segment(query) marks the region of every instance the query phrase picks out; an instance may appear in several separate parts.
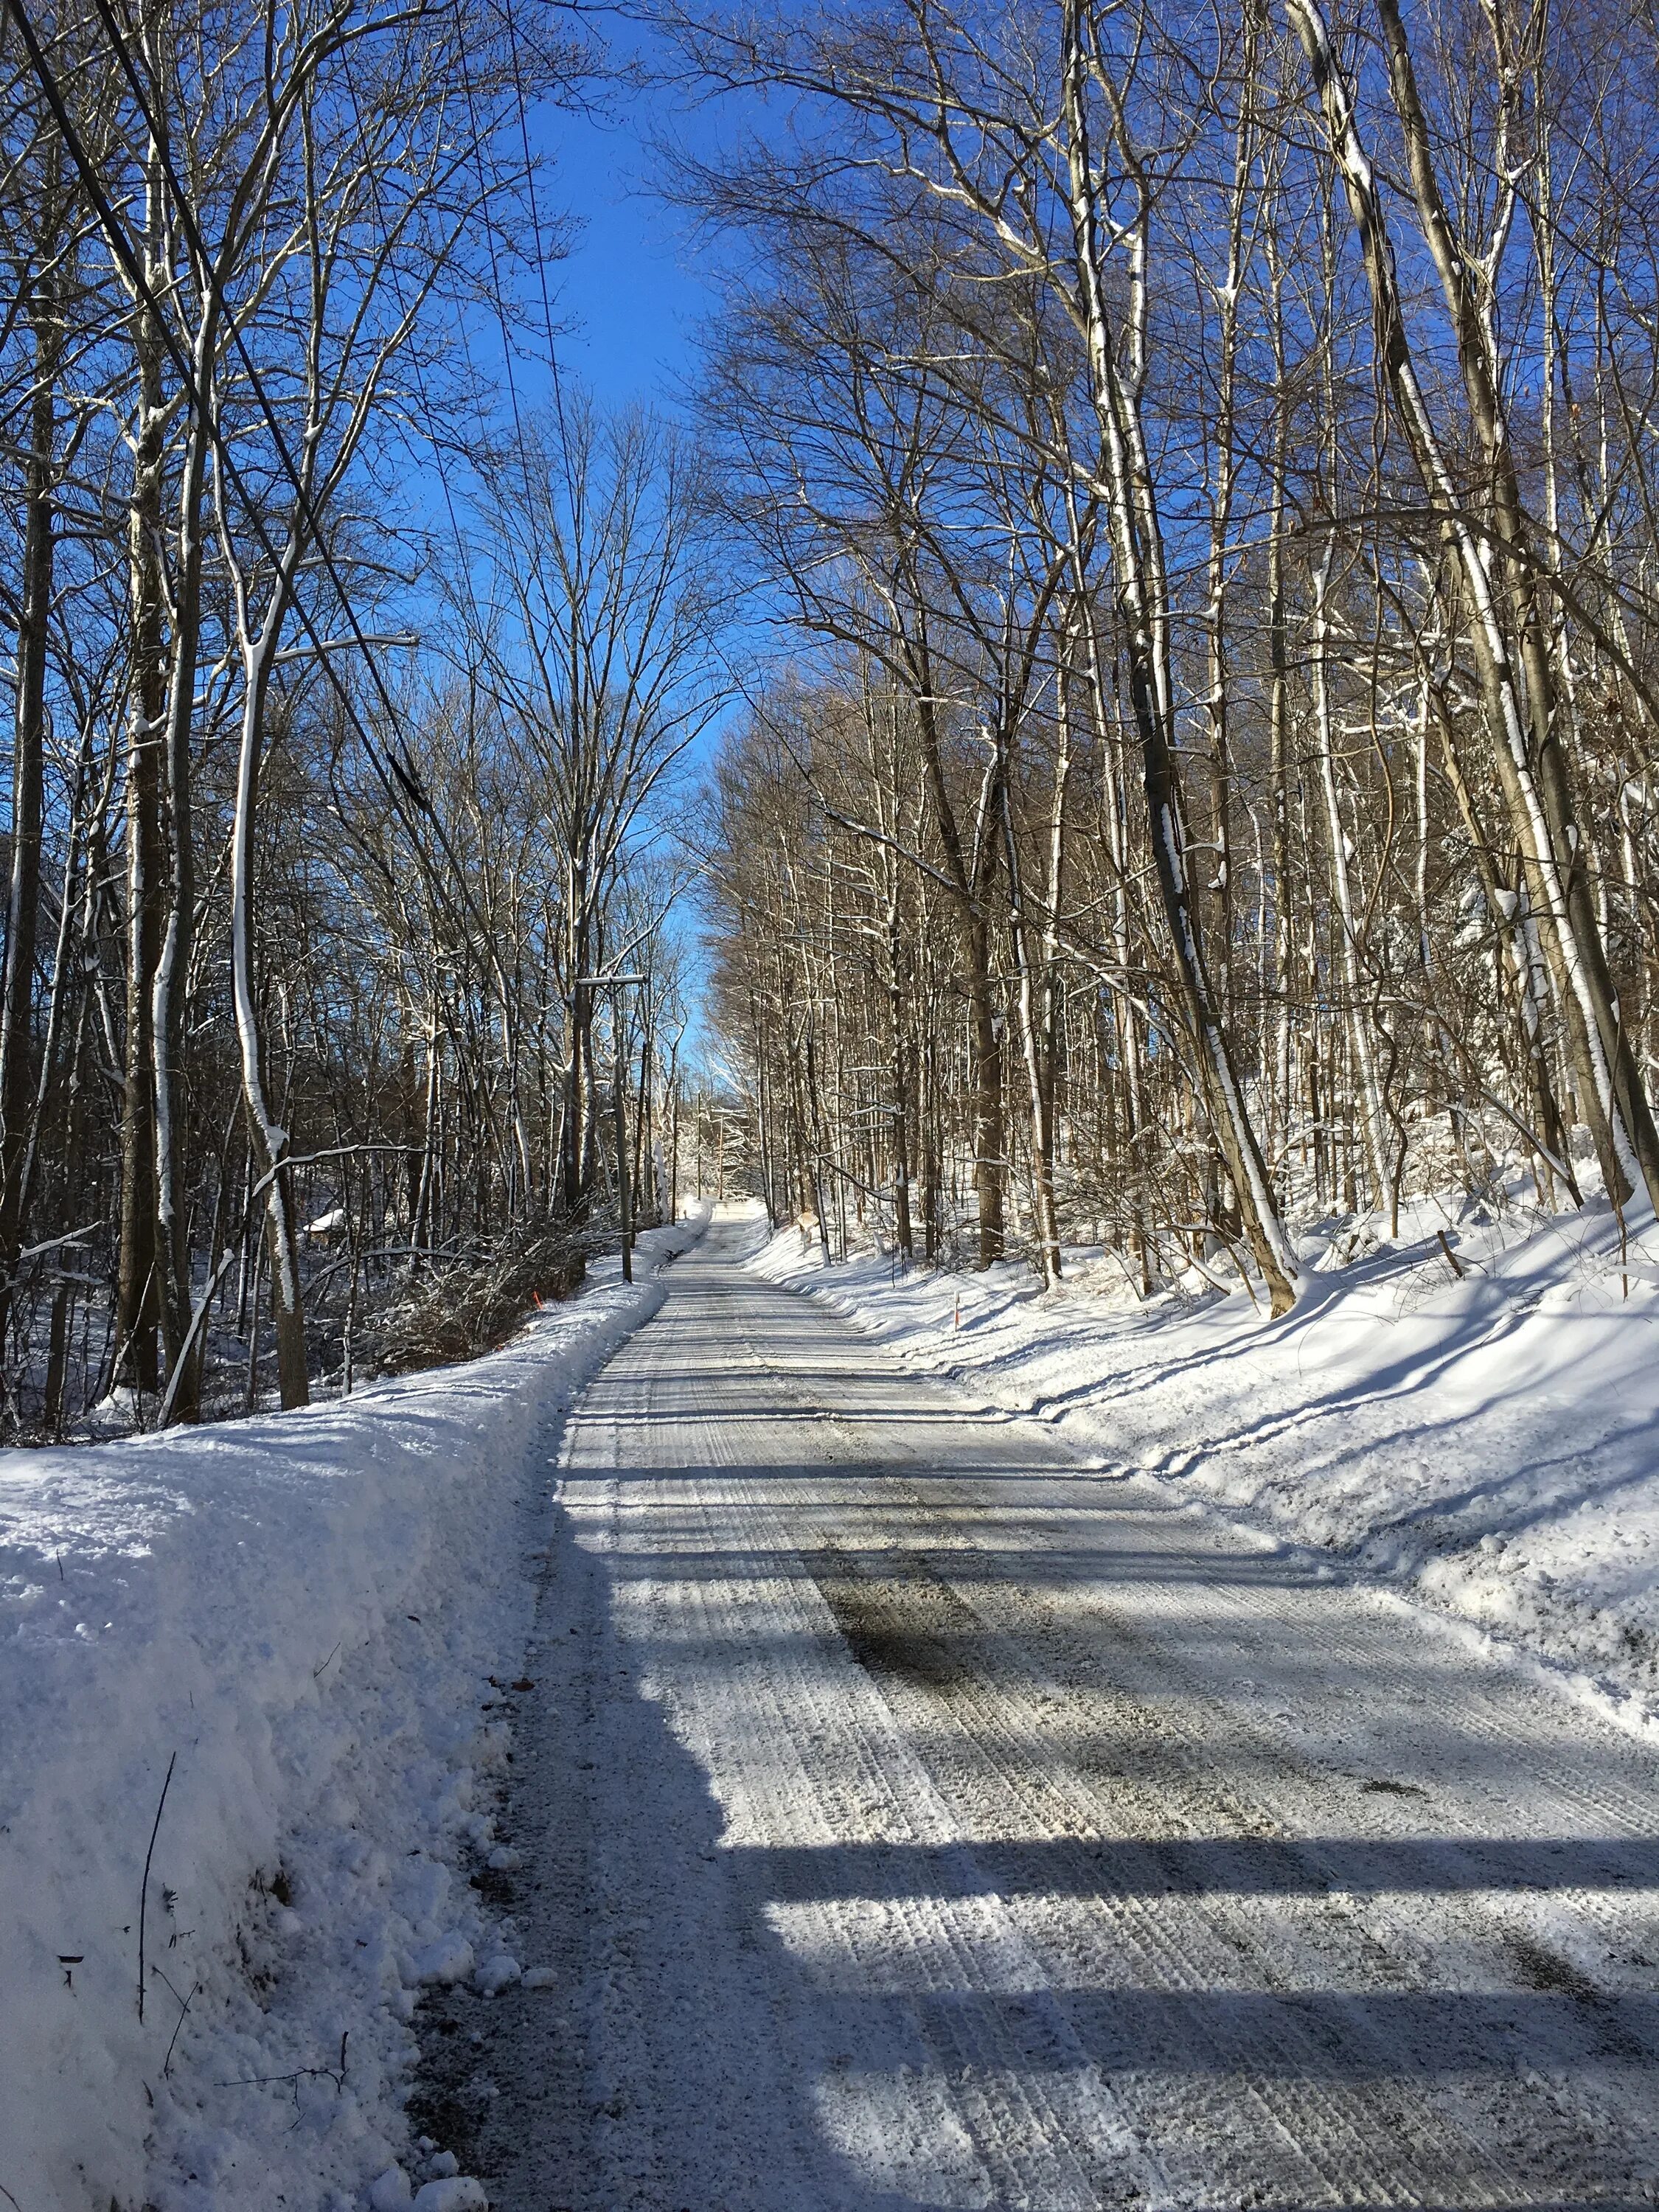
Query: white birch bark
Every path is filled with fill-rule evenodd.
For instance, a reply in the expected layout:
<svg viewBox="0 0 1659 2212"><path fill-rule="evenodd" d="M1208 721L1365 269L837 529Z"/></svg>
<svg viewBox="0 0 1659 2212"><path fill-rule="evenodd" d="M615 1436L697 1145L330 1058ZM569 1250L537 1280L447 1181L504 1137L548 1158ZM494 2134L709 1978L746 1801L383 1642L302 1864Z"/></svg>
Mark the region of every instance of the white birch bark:
<svg viewBox="0 0 1659 2212"><path fill-rule="evenodd" d="M1380 1206L1389 1184L1384 1111L1370 1028L1364 1002L1365 978L1348 854L1348 836L1343 820L1335 769L1334 737L1328 687L1328 589L1334 546L1328 533L1313 568L1310 669L1316 753L1324 805L1333 896L1336 908L1345 990L1345 1019L1358 1085L1362 1142L1371 1185L1371 1205Z"/></svg>

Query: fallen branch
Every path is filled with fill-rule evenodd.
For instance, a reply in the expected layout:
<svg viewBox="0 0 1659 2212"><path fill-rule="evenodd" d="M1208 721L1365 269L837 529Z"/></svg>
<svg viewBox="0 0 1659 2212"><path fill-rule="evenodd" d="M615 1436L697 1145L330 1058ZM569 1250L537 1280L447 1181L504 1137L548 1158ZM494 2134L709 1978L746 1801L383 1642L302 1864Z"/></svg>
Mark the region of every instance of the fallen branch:
<svg viewBox="0 0 1659 2212"><path fill-rule="evenodd" d="M137 2001L138 2016L141 2025L144 2018L145 1986L145 1948L148 1886L154 1850L177 1757L176 1750L171 1756L159 1799L145 1859L142 1881L138 1932L138 1981Z"/></svg>
<svg viewBox="0 0 1659 2212"><path fill-rule="evenodd" d="M224 2087L245 2086L288 2086L295 2103L296 2118L295 2124L298 2124L298 2084L301 2080L312 2078L327 2079L332 2082L337 2094L343 2094L347 2069L346 2053L349 2031L342 2033L337 2067L317 2066L298 2068L289 2072L270 2076L237 2077L218 2082L215 2086Z"/></svg>
<svg viewBox="0 0 1659 2212"><path fill-rule="evenodd" d="M194 1997L202 1991L204 1986L199 1980L194 1981L190 1994L180 2000L176 1989L162 1968L158 1966L151 1970L161 1977L180 2008L167 2048L161 2071L163 2080L170 2075L171 2060L179 2031Z"/></svg>

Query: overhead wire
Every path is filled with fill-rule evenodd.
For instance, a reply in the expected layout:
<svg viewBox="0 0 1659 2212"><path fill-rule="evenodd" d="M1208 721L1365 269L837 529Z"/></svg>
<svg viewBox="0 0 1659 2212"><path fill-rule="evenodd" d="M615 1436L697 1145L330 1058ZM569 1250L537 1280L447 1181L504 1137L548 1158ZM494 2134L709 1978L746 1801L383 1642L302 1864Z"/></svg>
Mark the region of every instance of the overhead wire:
<svg viewBox="0 0 1659 2212"><path fill-rule="evenodd" d="M430 827L444 853L471 921L483 927L457 854L413 763L406 738L398 756L401 719L284 432L176 168L125 28L108 0L93 0L96 13L141 117L185 240L230 339L306 531L392 732L383 746L368 726L298 588L289 587L289 602L385 792L394 814L420 856L422 840L409 813L411 807ZM262 508L208 403L207 394L76 127L55 71L23 0L3 0L16 25L29 63L103 232L136 300L150 313L197 421L205 432L222 478L235 492L262 553L275 568L280 558ZM507 0L504 16L560 447L568 451L568 432L547 272L547 256L528 127L528 108L516 19ZM504 371L521 465L527 465L527 448L494 231L485 221L492 292L501 336ZM477 107L464 41L458 50L464 94L475 142L478 135ZM442 453L438 454L439 477L459 549L463 540ZM481 193L488 192L477 146ZM384 227L377 180L371 181Z"/></svg>
<svg viewBox="0 0 1659 2212"><path fill-rule="evenodd" d="M460 557L460 572L476 622L482 623L467 550L456 507L442 437L436 434L437 416L427 388L418 349L412 356L412 374L423 418L432 436L432 453L456 550ZM355 82L348 67L343 76L382 231L387 228L378 175L368 158L367 135ZM453 868L470 919L477 922L482 936L485 927L445 830L428 801L425 809L434 823L445 854ZM388 273L400 313L408 314L399 276L394 264ZM349 835L362 844L346 817L336 790L336 810ZM469 97L469 119L476 125L476 111Z"/></svg>

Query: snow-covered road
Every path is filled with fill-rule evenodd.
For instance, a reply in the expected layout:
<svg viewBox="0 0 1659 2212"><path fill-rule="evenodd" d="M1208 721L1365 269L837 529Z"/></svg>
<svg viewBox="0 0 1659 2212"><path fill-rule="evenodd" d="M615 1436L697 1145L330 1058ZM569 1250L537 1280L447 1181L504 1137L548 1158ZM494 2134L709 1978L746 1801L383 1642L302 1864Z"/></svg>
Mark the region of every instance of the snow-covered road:
<svg viewBox="0 0 1659 2212"><path fill-rule="evenodd" d="M1638 2206L1659 2200L1659 1798L1653 1749L1401 1605L1179 1510L1150 1485L1091 1474L1036 1426L972 1412L945 1388L898 1374L851 1326L737 1264L738 1231L720 1230L675 1270L663 1310L613 1358L572 1415L505 1832L524 1857L496 1899L558 1987L433 2000L428 2100L503 2212L635 2207L645 2212L894 2212L975 2206Z"/></svg>

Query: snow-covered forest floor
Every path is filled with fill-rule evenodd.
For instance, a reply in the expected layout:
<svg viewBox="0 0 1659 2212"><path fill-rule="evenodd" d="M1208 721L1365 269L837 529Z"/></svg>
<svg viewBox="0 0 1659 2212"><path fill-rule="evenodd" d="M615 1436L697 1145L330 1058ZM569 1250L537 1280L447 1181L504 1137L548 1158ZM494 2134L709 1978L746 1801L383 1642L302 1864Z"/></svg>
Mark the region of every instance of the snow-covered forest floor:
<svg viewBox="0 0 1659 2212"><path fill-rule="evenodd" d="M552 1443L571 1396L663 1295L653 1271L699 1233L702 1218L641 1238L637 1282L624 1286L613 1258L578 1299L535 1315L505 1348L466 1365L412 1375L307 1411L78 1450L14 1451L0 1468L0 2197L21 2212L115 2203L167 2212L361 2203L363 2181L403 2150L403 2100L417 2051L410 2023L422 1984L507 1973L513 1930L493 1923L471 1881L491 1852L490 1794L506 1769ZM421 2198L423 2212L481 2202L458 2178Z"/></svg>
<svg viewBox="0 0 1659 2212"><path fill-rule="evenodd" d="M1427 1199L1404 1211L1397 1241L1349 1219L1327 1223L1301 1238L1304 1293L1287 1319L1267 1322L1242 1290L1223 1296L1197 1279L1143 1304L1124 1288L1121 1266L1097 1249L1067 1252L1067 1287L1045 1297L1019 1265L969 1276L898 1272L891 1257L874 1250L827 1268L818 1245L792 1227L775 1237L757 1263L771 1279L808 1289L855 1320L905 1364L954 1378L997 1409L1039 1415L1103 1467L1143 1470L1190 1494L1194 1511L1223 1509L1273 1542L1307 1546L1573 1676L1575 1688L1640 1725L1659 1707L1659 1241L1650 1213L1619 1224L1603 1201L1575 1213L1449 1212Z"/></svg>

